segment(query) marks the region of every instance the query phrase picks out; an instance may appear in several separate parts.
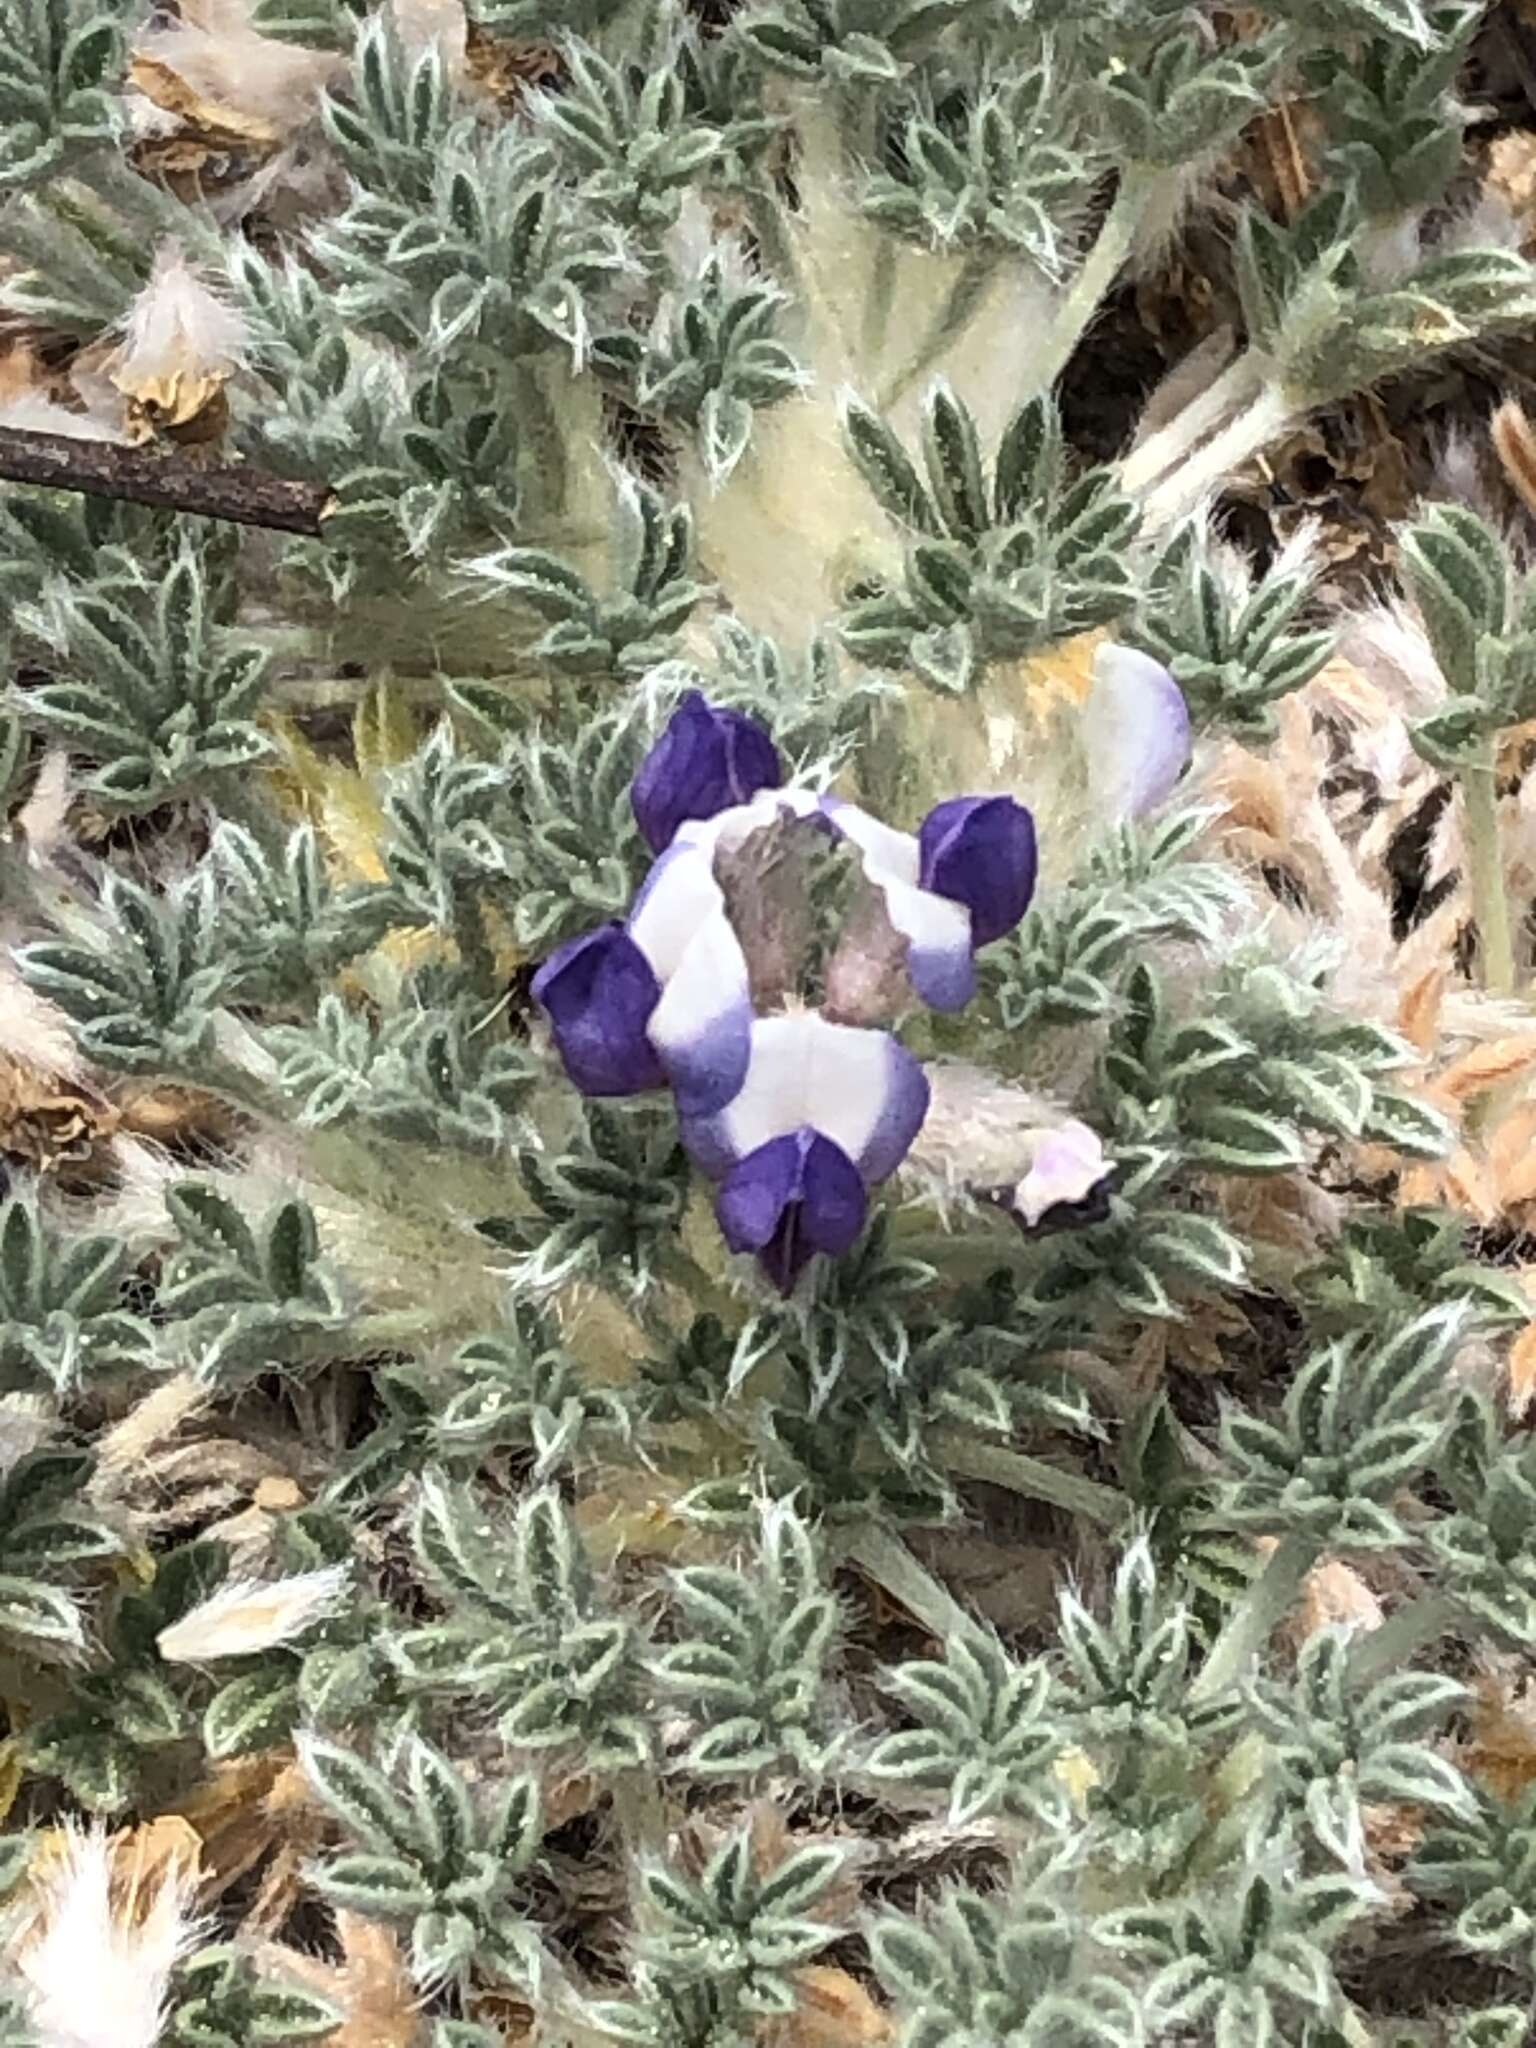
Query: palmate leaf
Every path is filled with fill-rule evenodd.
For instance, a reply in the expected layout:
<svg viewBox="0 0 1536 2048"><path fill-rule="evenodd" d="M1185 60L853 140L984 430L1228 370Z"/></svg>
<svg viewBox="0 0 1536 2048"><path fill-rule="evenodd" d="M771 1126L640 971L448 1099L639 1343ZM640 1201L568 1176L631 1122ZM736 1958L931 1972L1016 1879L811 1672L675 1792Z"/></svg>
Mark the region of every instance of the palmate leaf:
<svg viewBox="0 0 1536 2048"><path fill-rule="evenodd" d="M975 422L959 397L940 381L927 395L921 439L922 473L889 426L855 398L843 402L844 436L854 461L886 514L910 537L904 582L857 600L840 625L841 638L858 657L878 667L911 668L944 694L961 694L988 660L1014 658L1107 621L1128 609L1135 587L1128 551L1139 517L1107 469L1066 477L1059 425L1049 397L1028 401L1006 428L990 480L984 472Z"/></svg>
<svg viewBox="0 0 1536 2048"><path fill-rule="evenodd" d="M17 959L28 984L58 1006L73 1022L81 1049L103 1067L132 1073L155 1072L192 1078L201 1071L212 1047L215 1013L231 970L220 954L216 933L217 903L214 879L205 869L156 896L125 877L110 876L104 888L100 923L90 944L44 940L20 949Z"/></svg>
<svg viewBox="0 0 1536 2048"><path fill-rule="evenodd" d="M762 1509L755 1569L692 1566L676 1573L673 1582L680 1640L663 1651L652 1666L657 1683L689 1712L698 1730L681 1761L682 1770L709 1779L753 1779L787 1756L803 1771L816 1772L831 1747L824 1721L823 1683L838 1627L837 1604L823 1583L812 1533L790 1504L784 1501Z"/></svg>
<svg viewBox="0 0 1536 2048"><path fill-rule="evenodd" d="M82 786L108 809L139 814L205 786L218 773L248 768L271 750L253 715L265 690L268 665L264 652L212 621L209 564L196 544L183 544L153 597L147 587L112 595L99 586L55 584L49 593L47 629L59 677L24 695L27 722L76 750L94 763Z"/></svg>
<svg viewBox="0 0 1536 2048"><path fill-rule="evenodd" d="M408 1929L412 1972L424 1990L462 1980L473 1965L499 1979L520 1980L527 1948L516 1899L518 1881L537 1860L544 1828L537 1782L527 1774L504 1779L489 1787L472 1787L445 1753L416 1735L406 1740L398 1785L385 1772L338 1744L309 1735L300 1741L300 1755L315 1790L363 1848L332 1856L311 1872L316 1888L334 1904Z"/></svg>
<svg viewBox="0 0 1536 2048"><path fill-rule="evenodd" d="M129 1247L117 1239L80 1234L71 1242L45 1219L33 1203L19 1195L0 1205L0 1384L13 1388L39 1384L61 1393L77 1385L148 1366L153 1356L153 1333L149 1324L123 1307L123 1284L132 1262Z"/></svg>
<svg viewBox="0 0 1536 2048"><path fill-rule="evenodd" d="M111 141L118 131L119 115L115 92L125 52L121 18L110 9L74 0L5 0L0 7L0 35L9 54L0 83L0 190L34 184L57 172L67 158Z"/></svg>

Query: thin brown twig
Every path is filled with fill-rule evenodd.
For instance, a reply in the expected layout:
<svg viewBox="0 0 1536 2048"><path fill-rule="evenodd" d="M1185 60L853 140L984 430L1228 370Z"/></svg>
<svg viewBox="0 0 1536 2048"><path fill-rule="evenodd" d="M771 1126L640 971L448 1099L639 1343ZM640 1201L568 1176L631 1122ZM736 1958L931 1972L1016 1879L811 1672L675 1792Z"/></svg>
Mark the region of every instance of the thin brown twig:
<svg viewBox="0 0 1536 2048"><path fill-rule="evenodd" d="M239 524L319 537L334 496L328 485L294 481L237 465L199 467L154 448L140 448L50 434L0 428L0 479L180 511Z"/></svg>

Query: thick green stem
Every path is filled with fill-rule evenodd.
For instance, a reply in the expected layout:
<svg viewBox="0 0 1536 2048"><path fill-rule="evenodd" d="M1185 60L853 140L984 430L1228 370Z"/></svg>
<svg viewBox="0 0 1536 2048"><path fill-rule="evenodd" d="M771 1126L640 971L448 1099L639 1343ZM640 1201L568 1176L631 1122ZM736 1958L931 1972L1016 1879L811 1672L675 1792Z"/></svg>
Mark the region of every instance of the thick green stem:
<svg viewBox="0 0 1536 2048"><path fill-rule="evenodd" d="M1001 1486L1026 1497L1056 1505L1109 1528L1121 1523L1129 1512L1129 1504L1119 1492L1078 1474L1000 1445L955 1436L942 1439L937 1448L939 1458L951 1475Z"/></svg>
<svg viewBox="0 0 1536 2048"><path fill-rule="evenodd" d="M867 371L880 361L885 347L895 293L900 253L895 237L881 233L876 240L872 256L870 278L864 300L860 344L861 359Z"/></svg>
<svg viewBox="0 0 1536 2048"><path fill-rule="evenodd" d="M286 1343L287 1362L294 1364L320 1364L416 1350L451 1324L451 1309L412 1309L355 1315L333 1326L292 1331Z"/></svg>
<svg viewBox="0 0 1536 2048"><path fill-rule="evenodd" d="M487 934L482 903L478 891L473 884L461 883L454 887L452 897L453 937L462 965L476 987L486 994L493 994L497 987L495 955Z"/></svg>
<svg viewBox="0 0 1536 2048"><path fill-rule="evenodd" d="M843 1540L842 1555L943 1641L974 1629L974 1621L899 1538L876 1523L868 1523L851 1533Z"/></svg>
<svg viewBox="0 0 1536 2048"><path fill-rule="evenodd" d="M1321 1541L1307 1532L1294 1532L1283 1539L1271 1555L1259 1577L1233 1609L1191 1687L1190 1700L1215 1699L1241 1680L1276 1628L1295 1605L1308 1572L1315 1566L1322 1549Z"/></svg>
<svg viewBox="0 0 1536 2048"><path fill-rule="evenodd" d="M1235 407L1252 399L1261 381L1261 372L1251 352L1240 355L1224 372L1178 412L1174 418L1131 450L1121 468L1121 484L1129 493L1140 494L1155 485L1222 424Z"/></svg>
<svg viewBox="0 0 1536 2048"><path fill-rule="evenodd" d="M667 1838L667 1812L660 1779L650 1771L625 1771L617 1776L612 1785L612 1804L633 1869L642 1857L664 1854Z"/></svg>
<svg viewBox="0 0 1536 2048"><path fill-rule="evenodd" d="M1174 525L1280 435L1296 415L1296 405L1280 387L1266 382L1228 425L1167 473L1143 500L1145 529L1152 531Z"/></svg>
<svg viewBox="0 0 1536 2048"><path fill-rule="evenodd" d="M1495 763L1495 742L1491 742L1483 760L1465 766L1460 776L1468 870L1479 939L1482 973L1485 986L1495 994L1511 994L1514 988L1514 958L1498 822L1498 802Z"/></svg>
<svg viewBox="0 0 1536 2048"><path fill-rule="evenodd" d="M926 331L903 368L891 378L879 394L880 409L888 412L937 361L947 344L964 328L980 301L997 268L997 259L989 253L967 258Z"/></svg>
<svg viewBox="0 0 1536 2048"><path fill-rule="evenodd" d="M170 1082L220 1097L236 1108L252 1116L276 1118L282 1115L285 1105L276 1091L235 1061L219 1053L211 1053L182 1072L170 1072L166 1077Z"/></svg>
<svg viewBox="0 0 1536 2048"><path fill-rule="evenodd" d="M1037 393L1049 390L1067 365L1128 258L1158 187L1155 175L1128 169L1122 175L1116 196L1092 246L1056 312L1031 369L1032 389Z"/></svg>
<svg viewBox="0 0 1536 2048"><path fill-rule="evenodd" d="M1402 1666L1454 1626L1463 1612L1452 1596L1431 1591L1409 1602L1376 1628L1358 1636L1351 1649L1348 1664L1349 1678L1362 1687Z"/></svg>

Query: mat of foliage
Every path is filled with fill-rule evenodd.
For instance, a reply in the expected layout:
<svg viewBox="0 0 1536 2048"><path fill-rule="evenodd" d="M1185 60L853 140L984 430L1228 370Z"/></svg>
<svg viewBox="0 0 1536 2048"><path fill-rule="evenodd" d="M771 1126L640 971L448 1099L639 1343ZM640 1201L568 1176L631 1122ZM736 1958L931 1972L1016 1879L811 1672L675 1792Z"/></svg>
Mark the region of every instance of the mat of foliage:
<svg viewBox="0 0 1536 2048"><path fill-rule="evenodd" d="M1536 9L1526 0L469 0L0 0L0 1582L0 2041L8 2048L603 2048L1199 2048L1512 2048L1536 2038L1536 437L1523 407L1536 369Z"/></svg>

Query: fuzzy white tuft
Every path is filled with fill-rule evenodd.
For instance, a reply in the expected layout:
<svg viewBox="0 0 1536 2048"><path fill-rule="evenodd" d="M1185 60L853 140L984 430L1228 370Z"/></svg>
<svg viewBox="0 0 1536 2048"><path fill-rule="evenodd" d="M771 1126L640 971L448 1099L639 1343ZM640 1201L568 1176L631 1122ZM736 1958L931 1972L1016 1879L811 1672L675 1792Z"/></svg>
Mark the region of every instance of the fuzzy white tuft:
<svg viewBox="0 0 1536 2048"><path fill-rule="evenodd" d="M111 365L113 379L120 389L136 392L145 387L168 384L178 379L228 375L244 359L248 344L247 328L238 312L214 292L189 262L178 243L167 241L157 249L149 281L130 306L124 322L124 340Z"/></svg>
<svg viewBox="0 0 1536 2048"><path fill-rule="evenodd" d="M171 1972L192 1941L193 1874L185 1864L165 1865L153 1880L123 1885L110 1838L102 1829L63 1831L60 1848L31 1878L37 1908L12 1952L11 1965L38 2048L154 2048L160 2036Z"/></svg>
<svg viewBox="0 0 1536 2048"><path fill-rule="evenodd" d="M1342 649L1343 656L1383 692L1394 709L1404 716L1422 716L1445 701L1446 685L1418 614L1405 604L1393 603L1369 608L1349 619Z"/></svg>
<svg viewBox="0 0 1536 2048"><path fill-rule="evenodd" d="M271 1582L233 1581L162 1631L157 1638L157 1648L166 1662L195 1663L258 1653L292 1640L335 1611L344 1595L351 1574L347 1564L331 1566Z"/></svg>
<svg viewBox="0 0 1536 2048"><path fill-rule="evenodd" d="M18 971L0 952L0 1056L63 1078L77 1079L84 1070L64 1015L29 988Z"/></svg>
<svg viewBox="0 0 1536 2048"><path fill-rule="evenodd" d="M185 105L185 95L208 104L193 112L225 124L253 128L255 139L288 139L315 116L323 88L342 73L345 61L338 55L263 36L252 28L248 0L187 0L173 19L165 10L138 36L134 55L167 68L178 85L177 102Z"/></svg>
<svg viewBox="0 0 1536 2048"><path fill-rule="evenodd" d="M27 391L0 402L0 427L15 431L47 434L88 441L121 443L127 438L117 424L89 413L72 410L39 391Z"/></svg>

